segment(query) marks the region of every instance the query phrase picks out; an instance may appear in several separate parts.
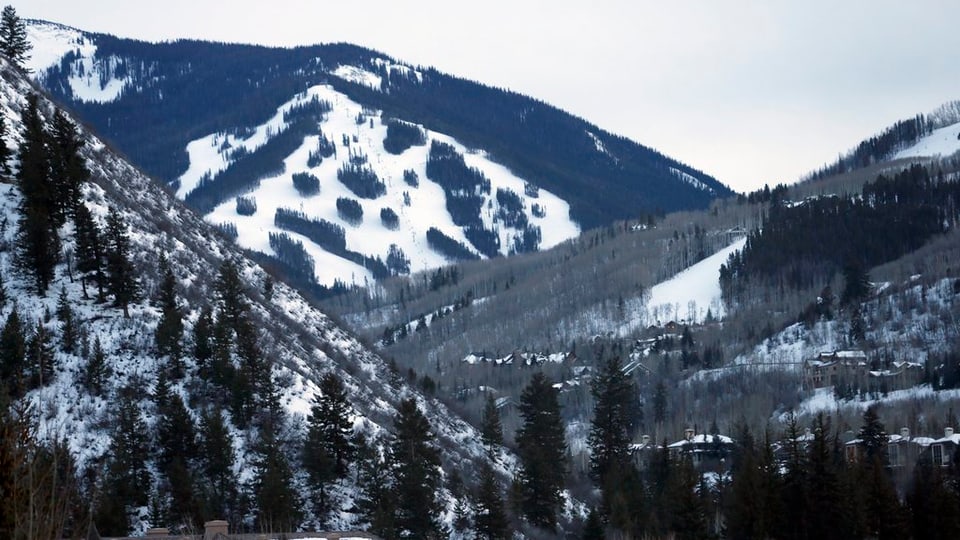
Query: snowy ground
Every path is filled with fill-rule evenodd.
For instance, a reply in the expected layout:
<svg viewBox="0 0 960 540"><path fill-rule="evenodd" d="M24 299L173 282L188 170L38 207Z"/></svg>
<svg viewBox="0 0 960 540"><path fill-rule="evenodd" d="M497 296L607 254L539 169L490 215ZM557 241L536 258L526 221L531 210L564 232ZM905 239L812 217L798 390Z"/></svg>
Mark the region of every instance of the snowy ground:
<svg viewBox="0 0 960 540"><path fill-rule="evenodd" d="M920 157L932 157L936 156L947 157L957 152L960 148L960 123L958 123L935 130L930 134L922 138L915 144L894 154L893 159Z"/></svg>

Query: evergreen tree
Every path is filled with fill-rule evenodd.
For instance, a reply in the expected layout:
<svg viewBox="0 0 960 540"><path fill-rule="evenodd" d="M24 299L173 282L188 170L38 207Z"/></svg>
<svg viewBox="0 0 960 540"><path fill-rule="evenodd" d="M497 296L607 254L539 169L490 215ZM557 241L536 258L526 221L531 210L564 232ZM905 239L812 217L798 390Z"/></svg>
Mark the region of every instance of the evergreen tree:
<svg viewBox="0 0 960 540"><path fill-rule="evenodd" d="M355 510L368 525L367 530L386 540L397 538L396 519L396 507L397 501L394 496L394 480L391 472L392 466L389 452L381 453L381 445L373 441L366 441L361 434L357 443L358 453L358 483L360 490Z"/></svg>
<svg viewBox="0 0 960 540"><path fill-rule="evenodd" d="M57 316L61 323L61 348L68 353L73 353L78 341L78 333L77 323L64 285L62 286L61 291L58 297L57 310Z"/></svg>
<svg viewBox="0 0 960 540"><path fill-rule="evenodd" d="M564 426L560 413L557 391L544 373L536 373L522 392L519 406L522 424L516 435L517 452L521 463L518 479L521 495L521 507L524 517L534 524L549 530L555 530L562 499L562 492L566 478L567 458L567 447L564 434Z"/></svg>
<svg viewBox="0 0 960 540"><path fill-rule="evenodd" d="M14 305L7 317L6 321L0 335L0 381L5 387L4 393L14 398L19 397L25 389L24 375L26 370L27 352L27 340L24 327L16 305Z"/></svg>
<svg viewBox="0 0 960 540"><path fill-rule="evenodd" d="M129 512L136 507L147 505L149 501L148 490L151 484L151 479L147 464L149 456L149 446L148 431L134 396L136 391L132 388L126 388L120 391L115 430L109 453L110 458L101 491L101 500L96 512L96 520L98 529L105 534L115 536L128 533L131 522ZM120 523L124 523L123 530L117 530Z"/></svg>
<svg viewBox="0 0 960 540"><path fill-rule="evenodd" d="M256 518L256 528L263 532L296 530L302 517L299 497L293 486L293 472L287 459L282 450L282 442L279 438L275 426L268 423L260 432L260 438L256 446L257 457L255 461L256 471L253 487L254 502Z"/></svg>
<svg viewBox="0 0 960 540"><path fill-rule="evenodd" d="M5 117L0 117L0 142L0 156L0 180L6 181L10 176L12 171L9 164L9 160L12 154L5 142L7 138L8 129Z"/></svg>
<svg viewBox="0 0 960 540"><path fill-rule="evenodd" d="M503 444L503 431L499 412L494 397L488 394L482 414L481 425L481 435L483 442L487 448L488 454L495 455L496 449Z"/></svg>
<svg viewBox="0 0 960 540"><path fill-rule="evenodd" d="M59 258L60 245L53 215L55 204L53 187L50 177L50 160L47 144L47 135L39 111L37 94L30 94L27 98L27 105L21 112L23 131L18 156L20 163L17 179L23 198L20 206L19 228L17 240L17 265L23 272L32 277L38 294L44 295L55 274L55 266Z"/></svg>
<svg viewBox="0 0 960 540"><path fill-rule="evenodd" d="M884 427L879 418L876 405L872 405L866 409L863 415L863 424L858 433L858 437L863 443L865 462L870 463L876 460L882 468L888 465L887 447L889 439Z"/></svg>
<svg viewBox="0 0 960 540"><path fill-rule="evenodd" d="M76 267L80 275L84 298L87 298L87 280L92 278L98 286L98 300L102 302L105 298L104 293L104 286L106 282L104 271L105 248L100 229L92 214L85 204L81 203L76 206L74 218L76 245Z"/></svg>
<svg viewBox="0 0 960 540"><path fill-rule="evenodd" d="M0 53L4 54L13 64L23 69L26 61L30 59L29 52L32 47L27 38L25 24L11 5L6 5L0 15Z"/></svg>
<svg viewBox="0 0 960 540"><path fill-rule="evenodd" d="M668 512L671 518L670 528L679 540L699 540L709 537L708 521L703 501L697 493L699 482L699 476L693 466L689 455L684 455L675 465L676 470L672 471L668 491Z"/></svg>
<svg viewBox="0 0 960 540"><path fill-rule="evenodd" d="M659 430L666 418L667 406L667 395L666 386L661 379L656 385L653 403L654 422Z"/></svg>
<svg viewBox="0 0 960 540"><path fill-rule="evenodd" d="M63 225L68 217L73 217L77 208L81 203L81 187L90 177L90 173L86 166L85 160L80 154L80 150L84 143L80 137L75 126L60 109L55 112L49 139L51 177L55 203L52 212L54 223L58 227Z"/></svg>
<svg viewBox="0 0 960 540"><path fill-rule="evenodd" d="M124 317L129 319L129 306L137 297L139 285L131 258L131 247L126 224L118 210L111 207L108 211L106 226L106 267L108 278L108 290L114 297L114 305L123 309Z"/></svg>
<svg viewBox="0 0 960 540"><path fill-rule="evenodd" d="M53 344L51 335L44 325L42 320L39 320L27 344L27 363L30 374L29 388L36 388L48 385L52 382L55 373Z"/></svg>
<svg viewBox="0 0 960 540"><path fill-rule="evenodd" d="M159 263L161 279L158 302L160 309L160 318L155 333L155 340L159 355L170 357L170 374L172 378L178 379L184 375L184 368L181 356L184 326L182 309L179 305L176 289L176 280L171 267L165 255L161 253Z"/></svg>
<svg viewBox="0 0 960 540"><path fill-rule="evenodd" d="M591 390L594 400L594 415L588 440L591 451L590 464L590 474L601 487L605 485L607 473L621 474L630 463L630 451L629 446L634 428L635 409L639 407L636 388L622 371L622 363L619 357L615 356L605 362L591 383Z"/></svg>
<svg viewBox="0 0 960 540"><path fill-rule="evenodd" d="M596 508L591 508L586 521L582 537L583 540L603 540L606 538L603 521L600 513Z"/></svg>
<svg viewBox="0 0 960 540"><path fill-rule="evenodd" d="M861 263L854 261L850 261L844 268L843 272L845 283L844 289L841 298L841 304L848 305L855 302L859 302L868 296L870 289L870 283L869 276Z"/></svg>
<svg viewBox="0 0 960 540"><path fill-rule="evenodd" d="M315 514L322 520L328 512L332 510L332 502L329 498L328 484L347 475L349 463L353 460L354 450L351 438L352 434L351 407L347 399L347 394L342 382L334 373L327 373L322 379L320 385L320 393L316 395L308 423L306 439L303 451L303 465L307 472L315 506Z"/></svg>
<svg viewBox="0 0 960 540"><path fill-rule="evenodd" d="M504 506L502 489L497 481L495 474L489 463L485 462L481 466L479 482L475 499L475 531L477 540L505 540L511 537L509 525L505 511Z"/></svg>
<svg viewBox="0 0 960 540"><path fill-rule="evenodd" d="M396 505L396 527L400 538L442 538L446 535L440 520L442 509L438 495L441 487L440 454L436 446L429 422L419 409L414 398L400 402L395 420L395 437L390 448Z"/></svg>
<svg viewBox="0 0 960 540"><path fill-rule="evenodd" d="M171 469L177 461L185 467L191 464L199 455L199 448L195 425L180 395L175 392L170 392L168 385L165 390L160 390L162 384L158 383L157 407L158 415L156 423L157 465L158 471L169 477Z"/></svg>
<svg viewBox="0 0 960 540"><path fill-rule="evenodd" d="M97 396L101 395L105 389L106 380L109 376L109 367L106 362L105 354L103 350L100 338L97 336L94 341L93 349L89 358L83 378L85 388L93 395Z"/></svg>
<svg viewBox="0 0 960 540"><path fill-rule="evenodd" d="M193 343L192 352L202 378L209 380L211 375L209 363L213 356L213 336L214 324L212 311L208 305L201 308L200 313L193 328Z"/></svg>
<svg viewBox="0 0 960 540"><path fill-rule="evenodd" d="M233 471L234 461L234 451L228 428L220 411L212 411L203 417L202 458L202 470L206 488L205 498L205 506L208 513L206 519L221 519L230 515L230 510L234 507L237 496L236 481Z"/></svg>

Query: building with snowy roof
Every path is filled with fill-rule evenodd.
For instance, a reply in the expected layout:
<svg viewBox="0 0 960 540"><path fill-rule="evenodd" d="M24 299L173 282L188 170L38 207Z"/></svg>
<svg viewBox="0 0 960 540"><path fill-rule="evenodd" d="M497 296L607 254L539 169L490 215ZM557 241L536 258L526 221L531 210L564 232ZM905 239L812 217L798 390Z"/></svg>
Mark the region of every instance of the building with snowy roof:
<svg viewBox="0 0 960 540"><path fill-rule="evenodd" d="M672 459L679 459L683 457L689 457L694 467L700 471L724 471L728 469L730 464L730 456L733 450L734 442L732 438L719 434L696 434L694 429L687 428L683 439L667 446Z"/></svg>

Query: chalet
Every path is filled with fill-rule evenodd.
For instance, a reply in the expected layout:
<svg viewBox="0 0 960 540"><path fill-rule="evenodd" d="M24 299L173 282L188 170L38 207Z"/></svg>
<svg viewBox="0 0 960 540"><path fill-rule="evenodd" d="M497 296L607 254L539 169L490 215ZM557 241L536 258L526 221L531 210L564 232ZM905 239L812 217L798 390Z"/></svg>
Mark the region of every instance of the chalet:
<svg viewBox="0 0 960 540"><path fill-rule="evenodd" d="M729 458L733 450L734 442L730 437L718 434L696 434L693 429L687 428L685 432L685 437L681 440L668 445L668 449L673 460L686 456L691 458L694 467L701 471L719 471L726 470L729 466Z"/></svg>
<svg viewBox="0 0 960 540"><path fill-rule="evenodd" d="M947 467L954 463L960 456L957 455L957 451L960 446L960 434L956 434L951 426L944 429L944 437L931 442L929 446L929 454L932 464L936 466Z"/></svg>
<svg viewBox="0 0 960 540"><path fill-rule="evenodd" d="M898 390L914 386L922 381L924 373L923 365L919 363L899 361L893 362L885 369L872 369L865 352L851 350L820 353L816 359L803 361L803 385L806 390L842 385L865 392Z"/></svg>

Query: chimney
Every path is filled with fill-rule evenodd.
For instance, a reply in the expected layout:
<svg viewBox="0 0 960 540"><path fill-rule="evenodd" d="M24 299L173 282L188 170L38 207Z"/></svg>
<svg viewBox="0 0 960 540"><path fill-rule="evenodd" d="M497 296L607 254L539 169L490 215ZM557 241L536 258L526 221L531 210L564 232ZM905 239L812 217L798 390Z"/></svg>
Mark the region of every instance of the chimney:
<svg viewBox="0 0 960 540"><path fill-rule="evenodd" d="M222 535L225 537L228 533L228 525L227 521L221 520L213 520L205 523L204 526L205 530L203 538L205 540L215 540L218 536Z"/></svg>
<svg viewBox="0 0 960 540"><path fill-rule="evenodd" d="M910 440L910 433L909 428L905 427L904 427L900 429L900 434L903 440Z"/></svg>
<svg viewBox="0 0 960 540"><path fill-rule="evenodd" d="M148 537L169 537L169 528L151 528L146 531L145 536Z"/></svg>
<svg viewBox="0 0 960 540"><path fill-rule="evenodd" d="M641 439L642 443L644 446L648 446L650 444L651 438L649 435L643 435Z"/></svg>
<svg viewBox="0 0 960 540"><path fill-rule="evenodd" d="M696 431L692 428L686 428L684 432L685 436L685 440L692 440Z"/></svg>
<svg viewBox="0 0 960 540"><path fill-rule="evenodd" d="M946 427L944 430L944 437L947 438L952 437L954 434L954 428L950 427Z"/></svg>

